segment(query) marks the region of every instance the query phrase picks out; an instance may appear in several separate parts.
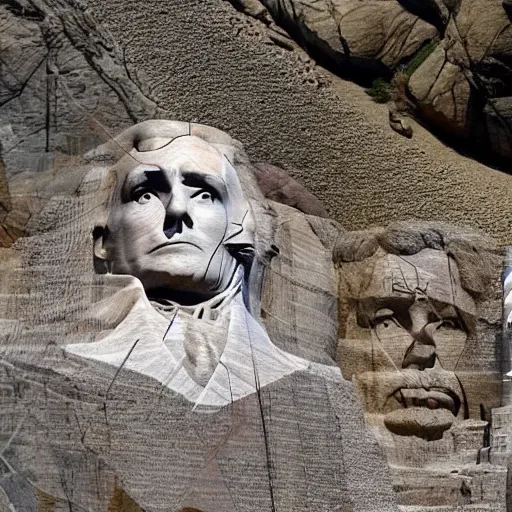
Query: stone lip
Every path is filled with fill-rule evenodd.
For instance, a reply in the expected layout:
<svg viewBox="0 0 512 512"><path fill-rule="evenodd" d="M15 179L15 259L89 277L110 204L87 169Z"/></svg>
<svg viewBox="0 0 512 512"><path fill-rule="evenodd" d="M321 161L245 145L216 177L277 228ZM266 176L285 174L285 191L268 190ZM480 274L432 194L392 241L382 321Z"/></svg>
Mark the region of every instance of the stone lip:
<svg viewBox="0 0 512 512"><path fill-rule="evenodd" d="M402 387L393 393L395 400L405 409L413 407L423 407L434 410L443 408L451 412L456 417L460 408L460 400L456 393L450 389L446 388L414 388Z"/></svg>
<svg viewBox="0 0 512 512"><path fill-rule="evenodd" d="M384 415L384 424L393 434L404 436L415 436L430 441L441 439L444 432L450 428L456 420L461 408L461 399L456 391L449 387L439 386L426 387L422 386L415 387L410 385L398 388L390 395L398 407Z"/></svg>
<svg viewBox="0 0 512 512"><path fill-rule="evenodd" d="M410 407L412 408L400 409L387 414L384 418L384 424L393 434L404 436L415 436L430 441L438 440L443 437L443 433L453 425L455 418L449 410L443 408L432 410L425 407Z"/></svg>
<svg viewBox="0 0 512 512"><path fill-rule="evenodd" d="M151 249L148 253L152 253L161 249L166 248L170 246L183 245L191 245L201 250L204 250L196 244L190 241L182 240L176 240L174 241L170 241L162 243Z"/></svg>

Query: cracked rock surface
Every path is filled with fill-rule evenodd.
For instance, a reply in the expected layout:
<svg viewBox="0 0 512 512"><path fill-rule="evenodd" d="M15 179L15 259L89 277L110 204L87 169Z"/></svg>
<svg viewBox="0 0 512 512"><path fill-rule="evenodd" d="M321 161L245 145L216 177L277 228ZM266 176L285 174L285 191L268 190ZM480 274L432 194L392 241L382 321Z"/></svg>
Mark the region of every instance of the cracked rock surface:
<svg viewBox="0 0 512 512"><path fill-rule="evenodd" d="M512 89L512 26L509 16L500 1L462 0L451 11L441 42L412 75L409 89L416 100L421 113L433 126L463 137L484 140L497 155L504 157L512 157L512 119L510 105Z"/></svg>
<svg viewBox="0 0 512 512"><path fill-rule="evenodd" d="M497 157L512 158L512 121L510 105L512 89L512 12L508 3L500 0L431 0L423 2L410 0L261 0L261 5L265 7L277 23L288 30L291 36L318 59L329 62L335 73L360 80L379 77L388 79L396 72L405 70L410 80L408 92L413 98L418 114L431 128L455 141L478 141L480 151L492 151ZM248 16L255 12L254 0L244 8Z"/></svg>
<svg viewBox="0 0 512 512"><path fill-rule="evenodd" d="M48 0L29 2L13 0L0 7L0 44L2 65L0 71L0 111L1 115L0 138L1 152L7 175L24 171L45 170L52 166L55 153L79 154L97 145L104 138L103 127L118 130L139 119L141 109L147 115L152 104L130 79L119 48L88 14L62 1Z"/></svg>
<svg viewBox="0 0 512 512"><path fill-rule="evenodd" d="M405 9L395 0L374 1L344 0L261 0L274 18L284 25L289 27L305 45L326 53L329 57L340 65L358 68L362 71L380 71L384 73L386 68L393 68L420 48L423 43L437 36L437 30L433 25Z"/></svg>
<svg viewBox="0 0 512 512"><path fill-rule="evenodd" d="M36 205L62 190L57 186L73 168L73 160L135 122L153 117L194 121L223 129L244 143L252 160L277 166L303 185L318 198L329 215L351 230L412 218L449 221L480 228L504 243L512 241L510 229L512 181L509 176L452 152L411 120L415 132L411 140L389 129L388 108L371 102L359 86L336 77L319 67L299 46L297 35L276 24L271 8L255 0L224 0L147 1L142 9L139 0L88 0L10 0L0 5L0 154L12 204L6 217L22 207L17 225L24 227ZM396 27L402 43L378 49L373 37L366 40L348 23L342 37L367 50L357 65L386 69L377 56L385 56L390 67L417 54L432 34L441 34L460 7L453 2L403 0L397 16L413 30L408 36L401 25ZM508 144L509 88L493 71L508 67L506 30L494 41L493 51L471 70L497 94L479 105L498 149ZM414 73L409 85L421 83L416 77L435 78L434 71L444 64L443 54L458 51L456 45L448 46L445 36ZM468 116L459 100L455 110L448 94L424 101L451 108L458 123L474 126L472 114ZM457 84L456 91L475 87L455 58L444 73ZM379 41L387 41L393 17L387 13L373 28ZM392 116L398 132L409 134L409 119L398 112ZM295 187L283 187L277 174L268 183L278 183L279 195L296 193ZM333 18L327 12L325 21L317 20L316 42ZM438 89L425 82L416 89L427 97ZM306 204L310 199L292 196L282 198L289 204ZM396 8L397 1L382 0L383 13ZM503 4L490 0L489 11L499 8L507 16ZM40 193L39 176L45 176L44 198ZM343 15L346 23L353 19L356 13ZM340 41L339 61L346 58ZM327 5L318 0L310 5Z"/></svg>

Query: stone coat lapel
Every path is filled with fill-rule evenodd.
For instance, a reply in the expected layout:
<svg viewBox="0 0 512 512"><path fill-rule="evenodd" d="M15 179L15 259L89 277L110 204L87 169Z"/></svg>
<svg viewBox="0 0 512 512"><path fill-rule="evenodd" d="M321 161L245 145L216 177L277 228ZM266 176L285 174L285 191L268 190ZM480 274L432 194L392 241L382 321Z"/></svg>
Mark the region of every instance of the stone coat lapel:
<svg viewBox="0 0 512 512"><path fill-rule="evenodd" d="M241 293L237 294L230 304L228 328L224 334L227 338L220 360L207 384L204 388L195 382L187 372L184 362L187 356L184 349L186 325L200 320L191 320L180 311L169 320L152 307L139 283L135 282L131 289L119 291L100 306L103 315L108 315L109 308L118 308L118 304L127 304L128 308L121 323L106 336L95 342L68 345L64 348L68 353L146 375L172 390L181 394L196 406L221 407L253 393L258 389L296 371L303 370L310 366L308 361L284 352L273 345L264 329L249 313L244 305ZM121 293L136 295L136 301L118 300Z"/></svg>

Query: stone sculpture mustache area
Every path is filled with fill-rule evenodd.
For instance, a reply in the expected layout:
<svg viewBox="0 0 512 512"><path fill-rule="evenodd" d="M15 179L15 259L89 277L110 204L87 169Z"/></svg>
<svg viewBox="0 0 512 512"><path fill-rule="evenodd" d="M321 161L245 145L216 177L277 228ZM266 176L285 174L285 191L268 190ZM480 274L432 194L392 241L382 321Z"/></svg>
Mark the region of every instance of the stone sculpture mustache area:
<svg viewBox="0 0 512 512"><path fill-rule="evenodd" d="M352 384L344 380L334 360L337 335L337 293L332 248L342 231L335 222L304 214L288 206L264 200L241 145L225 133L207 126L169 121L150 121L134 126L88 155L91 162L78 190L70 197L58 198L40 215L24 251L35 272L28 275L27 286L34 286L39 268L61 293L32 295L46 303L23 321L26 328L14 328L9 334L10 348L2 366L2 385L10 398L4 411L13 427L3 433L10 439L8 459L16 478L15 485L0 483L10 502L56 503L56 512L67 509L108 511L127 503L138 512L195 509L205 511L299 511L312 510L397 511L388 471L378 443L368 430ZM72 212L63 220L55 212Z"/></svg>

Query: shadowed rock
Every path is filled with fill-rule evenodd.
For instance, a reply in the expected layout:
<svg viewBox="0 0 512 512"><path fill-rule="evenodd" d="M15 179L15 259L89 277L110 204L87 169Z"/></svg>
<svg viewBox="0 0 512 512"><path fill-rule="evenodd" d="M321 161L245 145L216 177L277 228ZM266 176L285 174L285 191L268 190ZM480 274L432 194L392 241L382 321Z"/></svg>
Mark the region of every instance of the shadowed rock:
<svg viewBox="0 0 512 512"><path fill-rule="evenodd" d="M285 171L277 166L266 163L257 163L253 165L256 178L259 186L263 193L267 198L293 207L307 214L322 217L327 217L329 216L326 210L318 199L302 185L294 179Z"/></svg>

